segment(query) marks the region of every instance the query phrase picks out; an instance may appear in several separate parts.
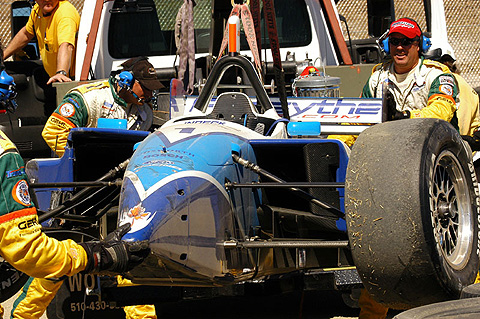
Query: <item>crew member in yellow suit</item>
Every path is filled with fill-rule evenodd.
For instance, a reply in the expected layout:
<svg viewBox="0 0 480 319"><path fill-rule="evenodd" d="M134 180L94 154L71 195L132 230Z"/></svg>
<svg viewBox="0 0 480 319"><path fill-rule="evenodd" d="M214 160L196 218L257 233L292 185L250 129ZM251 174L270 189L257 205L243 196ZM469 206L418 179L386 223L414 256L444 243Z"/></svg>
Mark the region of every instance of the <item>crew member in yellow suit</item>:
<svg viewBox="0 0 480 319"><path fill-rule="evenodd" d="M427 108L432 105L430 102L431 96L439 98L438 93L446 93L441 86L450 81L443 82L444 78L439 81L439 86L432 88L438 91L432 94L432 89L428 96L426 108L422 108L419 103L420 110L416 111L406 106L400 109L396 100L397 109L389 113L392 117L388 120L394 120L403 118L420 117L437 117L449 121L453 120L457 122L452 124L458 125L459 132L462 136L470 145L473 151L480 150L480 132L477 131L480 125L479 104L479 99L478 95L462 77L456 73L452 73L454 59L449 55L443 55L440 61L447 65L439 64L435 61L423 60L423 64L432 65L443 72L442 77L448 74L454 77L456 89L458 92L455 101L458 107L454 115L450 112L455 109L451 108L446 112L441 111L421 113ZM359 300L360 312L359 319L382 319L386 318L388 312L388 308L374 300L368 293L366 289L362 289ZM401 19L391 24L389 34L390 38L396 36L395 32L403 33L408 39L408 35L401 32L400 26L405 26L409 19ZM392 46L392 41L389 41L392 54L399 54L397 58L393 57L394 63L405 54L402 43L398 43L400 46ZM379 68L375 67L373 72L362 94L363 97L370 97L368 91L372 88L370 79L377 76L374 72ZM346 144L350 146L356 141L354 136L342 137ZM402 117L401 111L405 112L406 110L410 111L408 115L404 113ZM437 110L448 110L441 107ZM479 132L477 137L475 137L475 132ZM413 29L416 23L412 23ZM476 283L480 278L478 275ZM395 80L399 80L396 75ZM446 91L450 93L450 88ZM382 97L378 95L374 97ZM420 60L424 59L419 57ZM409 75L405 78L408 79Z"/></svg>
<svg viewBox="0 0 480 319"><path fill-rule="evenodd" d="M117 274L124 273L140 263L149 253L148 242L125 242L121 240L122 236L127 233L130 228L130 224L125 224L112 233L103 241L93 241L78 244L71 240L59 241L44 234L38 221L37 211L29 192L29 184L23 160L15 146L4 133L0 130L0 191L1 195L0 200L0 255L11 265L17 269L33 277L41 278L42 285L32 288L31 294L42 293L43 287L51 288L55 284L55 280L64 276L71 276L82 271L86 273L102 273ZM15 84L12 77L4 70L3 59L0 58L0 108L4 110L14 110ZM36 315L31 313L32 307L26 304L24 308L17 308L18 314L14 318L32 318ZM50 302L50 300L40 298L40 302Z"/></svg>
<svg viewBox="0 0 480 319"><path fill-rule="evenodd" d="M70 90L47 121L42 134L46 142L58 156L62 156L70 130L75 127L97 127L98 118L126 119L128 128L132 130L148 130L152 124L152 118L150 101L154 90L158 90L163 87L162 83L158 80L153 65L148 62L148 58L142 56L129 59L122 64L122 72L105 80L98 81L81 85ZM62 284L61 281L53 283L36 278L26 284L24 288L25 293L17 299L19 306L29 305L36 313L42 314L57 292ZM151 305L124 306L127 319L149 319L156 318L155 307ZM41 294L26 293L31 285L36 286L44 285ZM119 285L128 285L129 281L118 276ZM47 303L41 303L46 296L50 296Z"/></svg>

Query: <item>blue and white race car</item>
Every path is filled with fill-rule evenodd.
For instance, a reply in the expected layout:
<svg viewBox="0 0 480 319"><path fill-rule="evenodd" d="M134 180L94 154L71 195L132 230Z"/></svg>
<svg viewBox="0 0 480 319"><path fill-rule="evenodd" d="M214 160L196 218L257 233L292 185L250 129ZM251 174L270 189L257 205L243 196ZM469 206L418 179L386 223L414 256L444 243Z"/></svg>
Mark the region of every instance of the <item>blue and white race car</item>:
<svg viewBox="0 0 480 319"><path fill-rule="evenodd" d="M189 289L201 287L226 293L225 288L286 281L296 277L302 289L335 289L347 291L364 286L376 300L396 309L403 309L459 297L462 288L474 282L479 267L478 188L470 151L454 128L448 122L432 119L413 119L382 123L382 101L378 99L305 98L288 99L290 119L280 116L265 91L251 63L241 56L231 55L218 60L198 99L191 99L179 94L171 96L173 118L153 133L105 129L78 129L72 131L65 154L61 159L40 159L29 161L27 168L41 210L45 211L42 222L52 217L65 222L58 228L69 228L104 236L108 230L128 221L133 226L123 240L149 240L152 251L146 261L124 276L134 283L159 289L148 297L166 300L166 294L180 298ZM231 69L244 71L255 93L254 98L234 88L220 92L219 80ZM352 149L334 135L359 135ZM122 303L142 302L130 294ZM108 168L122 162L118 168L107 173ZM108 225L108 216L114 216L112 225Z"/></svg>

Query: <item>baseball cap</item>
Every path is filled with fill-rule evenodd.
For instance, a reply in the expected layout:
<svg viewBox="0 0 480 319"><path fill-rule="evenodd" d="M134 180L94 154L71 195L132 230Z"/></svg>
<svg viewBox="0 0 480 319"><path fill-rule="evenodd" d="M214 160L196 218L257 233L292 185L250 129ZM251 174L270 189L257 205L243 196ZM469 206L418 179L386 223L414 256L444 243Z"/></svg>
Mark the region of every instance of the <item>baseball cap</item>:
<svg viewBox="0 0 480 319"><path fill-rule="evenodd" d="M133 58L129 59L120 65L127 71L131 71L135 79L139 81L143 86L152 91L164 88L164 86L157 78L155 69L152 64L148 62L148 58L144 56Z"/></svg>
<svg viewBox="0 0 480 319"><path fill-rule="evenodd" d="M399 33L411 39L421 36L421 32L419 27L416 22L415 22L410 19L406 18L402 18L393 22L392 23L389 30L389 36L393 33Z"/></svg>

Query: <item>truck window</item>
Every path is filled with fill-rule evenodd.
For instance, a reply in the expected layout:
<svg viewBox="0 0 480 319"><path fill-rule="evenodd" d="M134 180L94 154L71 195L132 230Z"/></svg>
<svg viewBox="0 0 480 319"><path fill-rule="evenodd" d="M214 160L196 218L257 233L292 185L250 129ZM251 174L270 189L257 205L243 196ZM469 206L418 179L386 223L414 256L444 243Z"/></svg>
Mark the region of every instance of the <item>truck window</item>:
<svg viewBox="0 0 480 319"><path fill-rule="evenodd" d="M110 55L114 58L127 58L142 55L151 56L176 55L175 35L174 32L176 16L183 2L176 0L139 0L135 1L116 0L111 11L111 17L109 26L108 45ZM207 53L210 41L210 26L211 6L210 1L198 1L194 9L195 39L196 53Z"/></svg>
<svg viewBox="0 0 480 319"><path fill-rule="evenodd" d="M11 4L11 28L12 39L16 35L18 31L24 27L28 20L32 7L28 2L24 1L16 1ZM15 54L15 60L34 60L39 59L39 55L37 41L35 34L33 39L24 47L22 51Z"/></svg>
<svg viewBox="0 0 480 319"><path fill-rule="evenodd" d="M178 0L139 0L135 1L123 0L116 0L111 11L108 42L109 52L112 57L117 59L126 58L142 55L151 56L176 55L175 36L174 32L176 16L183 2ZM304 0L291 0L289 1L276 1L275 5L277 28L280 46L283 48L303 46L310 44L312 36L307 8ZM211 1L197 1L194 10L195 40L196 53L208 53L210 43ZM269 48L270 46L262 7L261 17L262 47ZM249 50L244 34L241 34L241 50Z"/></svg>
<svg viewBox="0 0 480 319"><path fill-rule="evenodd" d="M275 1L274 6L275 6L276 20L279 43L282 48L305 46L309 44L312 40L312 36L310 24L310 20L307 9L306 4L304 0L291 0L287 1ZM268 30L264 19L263 4L262 2L261 15L262 48L270 48L270 45L268 37ZM249 48L242 29L241 42L241 50L248 50Z"/></svg>

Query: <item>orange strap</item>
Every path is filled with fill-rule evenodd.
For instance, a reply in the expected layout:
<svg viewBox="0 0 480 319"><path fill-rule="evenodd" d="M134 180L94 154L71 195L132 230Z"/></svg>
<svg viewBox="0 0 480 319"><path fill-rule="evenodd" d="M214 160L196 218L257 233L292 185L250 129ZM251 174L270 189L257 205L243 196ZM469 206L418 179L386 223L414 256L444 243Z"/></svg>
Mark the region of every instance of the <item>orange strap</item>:
<svg viewBox="0 0 480 319"><path fill-rule="evenodd" d="M240 16L242 21L242 23L249 46L252 53L257 71L261 78L261 67L260 63L259 50L257 46L257 42L255 34L253 19L247 4L234 4L233 8L229 17L233 15ZM228 28L225 28L224 35L222 42L221 48L219 52L217 62L223 54L227 46L229 37Z"/></svg>
<svg viewBox="0 0 480 319"><path fill-rule="evenodd" d="M273 60L275 76L276 84L277 82L278 93L280 100L282 112L283 117L289 120L290 118L288 110L287 95L285 86L285 76L284 71L282 65L280 54L280 47L276 22L274 3L273 0L263 0L264 8L264 14L266 22L270 43Z"/></svg>
<svg viewBox="0 0 480 319"><path fill-rule="evenodd" d="M342 59L345 65L352 65L353 63L345 41L333 6L331 0L322 0L325 10L327 16L330 22L330 25L332 29L333 37L336 43Z"/></svg>

